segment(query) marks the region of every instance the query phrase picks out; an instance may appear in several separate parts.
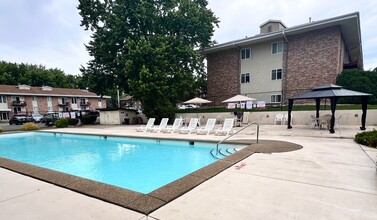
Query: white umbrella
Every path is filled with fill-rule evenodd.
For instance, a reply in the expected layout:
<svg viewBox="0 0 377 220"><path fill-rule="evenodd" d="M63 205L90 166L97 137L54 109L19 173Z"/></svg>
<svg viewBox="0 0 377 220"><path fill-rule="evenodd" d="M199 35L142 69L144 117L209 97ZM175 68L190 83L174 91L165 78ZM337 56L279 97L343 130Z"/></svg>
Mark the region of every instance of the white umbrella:
<svg viewBox="0 0 377 220"><path fill-rule="evenodd" d="M226 100L222 101L223 103L236 102L251 101L255 101L256 99L248 97L241 95L237 95L235 96L230 98Z"/></svg>
<svg viewBox="0 0 377 220"><path fill-rule="evenodd" d="M202 104L211 103L211 101L204 99L196 97L192 99L191 99L182 103L187 104L197 104L195 105ZM198 111L197 114L197 118L199 118L198 115ZM199 120L199 126L200 124L200 118Z"/></svg>
<svg viewBox="0 0 377 220"><path fill-rule="evenodd" d="M204 99L195 97L195 98L189 100L184 102L184 104L202 104L211 103L211 101Z"/></svg>

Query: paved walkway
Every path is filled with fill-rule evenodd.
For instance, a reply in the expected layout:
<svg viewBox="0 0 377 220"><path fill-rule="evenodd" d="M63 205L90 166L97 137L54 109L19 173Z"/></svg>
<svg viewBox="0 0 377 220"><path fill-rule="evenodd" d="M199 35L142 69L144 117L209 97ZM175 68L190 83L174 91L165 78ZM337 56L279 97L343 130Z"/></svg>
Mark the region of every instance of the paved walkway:
<svg viewBox="0 0 377 220"><path fill-rule="evenodd" d="M302 145L303 149L291 152L267 154L254 154L163 207L147 216L40 181L0 168L0 219L136 219L286 219L377 219L377 174L375 164L377 157L377 150L373 148L361 147L353 141L354 135L360 131L357 126L343 126L332 135L327 131L310 129L304 126L296 126L288 131L285 126L261 126L260 128L260 139L264 139L288 141ZM96 126L79 128L57 129L55 131L123 135L143 136L147 133L136 133L133 126ZM159 138L164 137L219 140L224 137L188 135L151 134L147 135ZM248 138L256 136L254 127L244 131L236 138ZM368 131L374 127L367 127Z"/></svg>

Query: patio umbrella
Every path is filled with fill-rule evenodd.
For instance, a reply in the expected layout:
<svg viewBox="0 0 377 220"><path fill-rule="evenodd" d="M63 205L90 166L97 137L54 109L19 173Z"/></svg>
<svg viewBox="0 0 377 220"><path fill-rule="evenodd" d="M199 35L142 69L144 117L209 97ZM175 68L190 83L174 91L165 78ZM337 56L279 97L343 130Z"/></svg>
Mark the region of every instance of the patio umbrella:
<svg viewBox="0 0 377 220"><path fill-rule="evenodd" d="M211 101L204 99L196 97L187 101L183 102L185 104L202 104L211 103Z"/></svg>
<svg viewBox="0 0 377 220"><path fill-rule="evenodd" d="M237 95L235 96L221 102L225 103L236 102L251 101L255 101L256 99L248 97L241 95Z"/></svg>
<svg viewBox="0 0 377 220"><path fill-rule="evenodd" d="M198 105L202 104L211 103L211 101L204 99L196 97L192 99L191 99L182 103L187 104L194 104ZM199 118L198 115L198 111L197 114L197 118ZM200 123L200 118L199 120L199 125Z"/></svg>

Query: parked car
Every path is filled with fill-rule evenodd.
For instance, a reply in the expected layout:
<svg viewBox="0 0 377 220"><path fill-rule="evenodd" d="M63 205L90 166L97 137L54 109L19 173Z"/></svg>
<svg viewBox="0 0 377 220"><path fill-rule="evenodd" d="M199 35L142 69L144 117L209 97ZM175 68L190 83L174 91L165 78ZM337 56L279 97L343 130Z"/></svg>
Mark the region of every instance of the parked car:
<svg viewBox="0 0 377 220"><path fill-rule="evenodd" d="M37 123L41 122L41 119L44 117L40 114L34 114L30 115L32 116L34 122Z"/></svg>
<svg viewBox="0 0 377 220"><path fill-rule="evenodd" d="M178 106L178 109L190 109L199 108L199 106L194 104L184 104L186 105L182 105Z"/></svg>
<svg viewBox="0 0 377 220"><path fill-rule="evenodd" d="M29 115L23 114L16 114L9 120L9 124L11 125L15 124L18 125L23 124L29 122L33 122L33 118Z"/></svg>
<svg viewBox="0 0 377 220"><path fill-rule="evenodd" d="M47 126L52 125L53 125L55 121L59 119L59 114L57 113L48 113L44 114L40 121L42 123L46 124Z"/></svg>

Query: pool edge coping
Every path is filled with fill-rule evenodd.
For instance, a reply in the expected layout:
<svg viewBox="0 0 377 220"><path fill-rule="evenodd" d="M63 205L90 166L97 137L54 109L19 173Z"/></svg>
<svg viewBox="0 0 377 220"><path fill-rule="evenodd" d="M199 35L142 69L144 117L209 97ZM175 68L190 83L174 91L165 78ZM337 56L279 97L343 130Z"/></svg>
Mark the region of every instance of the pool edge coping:
<svg viewBox="0 0 377 220"><path fill-rule="evenodd" d="M269 145L277 146L276 142L288 144L294 146L292 149L280 151L278 150L273 152L283 152L300 149L303 147L290 142L278 141L273 141L263 140L262 143L253 143L254 139L244 139L231 142L236 143L247 144L248 146L230 155L204 167L185 176L159 188L147 194L137 192L123 188L68 174L9 159L0 157L0 167L18 173L71 190L82 194L108 202L134 211L147 215L193 189L199 185L255 153L263 153L264 146ZM110 135L116 137L133 137L131 136L126 136ZM55 132L58 133L73 134L75 133ZM205 140L200 141L207 142Z"/></svg>

